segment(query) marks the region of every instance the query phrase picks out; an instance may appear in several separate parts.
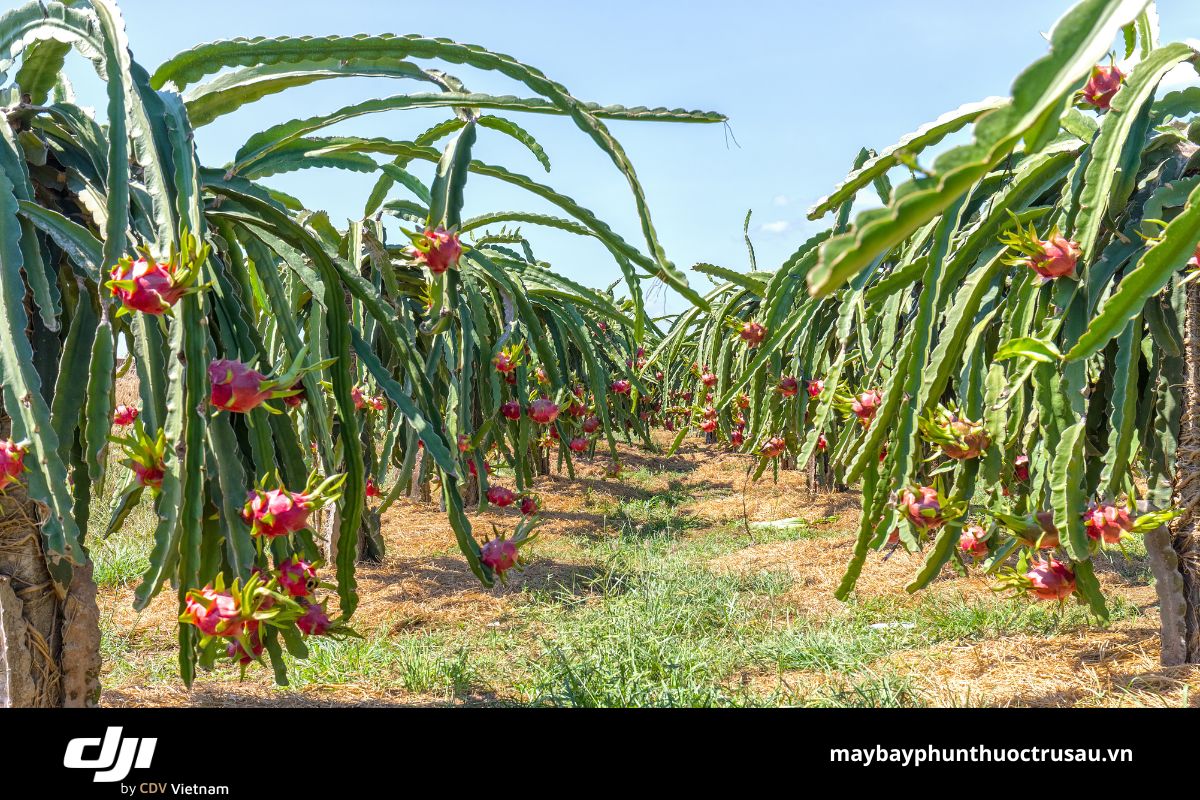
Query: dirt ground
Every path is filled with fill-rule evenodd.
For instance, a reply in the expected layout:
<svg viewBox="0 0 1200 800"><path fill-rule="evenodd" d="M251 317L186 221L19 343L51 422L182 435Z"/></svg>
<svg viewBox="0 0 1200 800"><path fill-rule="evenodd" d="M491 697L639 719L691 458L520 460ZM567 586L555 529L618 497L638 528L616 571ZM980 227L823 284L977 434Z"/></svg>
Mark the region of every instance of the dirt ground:
<svg viewBox="0 0 1200 800"><path fill-rule="evenodd" d="M574 543L617 537L619 525L610 512L624 501L684 490L690 499L682 508L691 520L684 537L740 537L739 546L700 565L715 576L770 574L790 577L788 589L770 598L770 618L821 623L847 617L853 610L831 596L852 550L858 498L854 493L808 494L800 472L783 472L779 481L745 485L747 458L696 442L669 458L623 448L624 479L606 478L607 458L578 464L576 478L552 474L537 485L547 517L526 570L504 586L482 589L457 552L450 529L436 506L401 500L382 517L388 555L382 564L364 564L357 570L361 603L353 621L359 631L385 626L391 638L438 631L501 630L519 624L528 593L585 582L597 567L586 558L574 558ZM1126 607L1125 617L1105 627L1085 625L1064 630L1005 632L900 649L881 656L871 666L872 672L913 679L927 704L955 706L1197 705L1200 669L1159 667L1155 592L1142 576L1103 562L1098 570L1106 592ZM202 677L190 692L168 674L147 678L148 669L117 669L108 664L103 703L110 705L406 705L521 702L503 693L452 699L346 680L294 690L274 689L267 668L253 669L245 680ZM950 568L924 592L909 596L903 588L919 568L921 556L900 551L871 555L858 586L855 602L879 604L899 619L913 609L975 603L1003 611L1001 604L1020 602L997 597L984 577L960 575ZM124 668L151 654L171 653L174 636L175 597L168 589L142 615L131 610L132 587L103 588L101 601L107 627L121 637ZM741 687L818 687L841 678L836 670L773 671L752 667L733 671L726 680ZM806 536L762 542L748 523L794 518L806 519ZM471 517L477 531L511 527L512 513L491 511Z"/></svg>

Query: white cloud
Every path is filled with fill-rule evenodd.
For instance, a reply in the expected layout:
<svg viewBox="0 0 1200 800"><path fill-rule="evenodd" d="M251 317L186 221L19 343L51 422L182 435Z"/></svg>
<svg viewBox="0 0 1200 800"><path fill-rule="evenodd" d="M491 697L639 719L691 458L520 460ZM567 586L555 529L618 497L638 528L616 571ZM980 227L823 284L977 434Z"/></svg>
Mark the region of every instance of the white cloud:
<svg viewBox="0 0 1200 800"><path fill-rule="evenodd" d="M789 204L790 200L786 195L777 195L773 198L773 202L775 206L785 206Z"/></svg>
<svg viewBox="0 0 1200 800"><path fill-rule="evenodd" d="M1160 92L1182 88L1200 83L1200 75L1190 63L1185 63L1176 67L1167 73L1160 83L1159 88Z"/></svg>
<svg viewBox="0 0 1200 800"><path fill-rule="evenodd" d="M790 222L786 220L778 220L766 223L761 225L761 230L768 233L777 234L787 231L790 227Z"/></svg>

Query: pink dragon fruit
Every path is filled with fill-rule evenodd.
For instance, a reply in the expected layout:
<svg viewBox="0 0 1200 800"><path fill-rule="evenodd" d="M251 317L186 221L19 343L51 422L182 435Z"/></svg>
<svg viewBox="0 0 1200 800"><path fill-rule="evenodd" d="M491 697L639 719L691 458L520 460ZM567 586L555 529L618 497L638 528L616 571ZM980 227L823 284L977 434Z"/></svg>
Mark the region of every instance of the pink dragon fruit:
<svg viewBox="0 0 1200 800"><path fill-rule="evenodd" d="M602 422L599 417L593 415L584 420L582 424L582 428L585 433L590 435L599 430L602 426Z"/></svg>
<svg viewBox="0 0 1200 800"><path fill-rule="evenodd" d="M779 381L777 389L783 397L788 398L796 396L799 390L797 378L791 376L784 376Z"/></svg>
<svg viewBox="0 0 1200 800"><path fill-rule="evenodd" d="M288 406L294 408L298 408L304 401L306 397L306 392L302 379L298 379L291 388L292 393L282 398L283 403Z"/></svg>
<svg viewBox="0 0 1200 800"><path fill-rule="evenodd" d="M287 594L293 597L305 597L311 594L317 587L316 569L314 565L294 555L292 558L279 565L278 572L278 582L281 588L285 590Z"/></svg>
<svg viewBox="0 0 1200 800"><path fill-rule="evenodd" d="M365 482L364 489L364 494L367 499L374 498L383 496L383 492L377 484L374 477L369 476Z"/></svg>
<svg viewBox="0 0 1200 800"><path fill-rule="evenodd" d="M492 486L487 490L486 497L489 502L501 508L510 506L516 501L517 495L509 489L499 486Z"/></svg>
<svg viewBox="0 0 1200 800"><path fill-rule="evenodd" d="M449 231L439 225L436 229L426 229L423 235L414 240L415 247L412 252L413 257L420 263L424 264L435 275L443 274L451 267L457 268L462 252L462 247L457 233Z"/></svg>
<svg viewBox="0 0 1200 800"><path fill-rule="evenodd" d="M18 481L21 475L26 470L24 459L28 452L28 448L17 444L11 439L0 441L0 490Z"/></svg>
<svg viewBox="0 0 1200 800"><path fill-rule="evenodd" d="M882 402L882 395L878 390L872 389L858 395L851 404L851 410L864 427L868 426L877 412Z"/></svg>
<svg viewBox="0 0 1200 800"><path fill-rule="evenodd" d="M777 458L783 454L787 448L787 443L784 438L776 436L769 438L765 444L761 447L761 452L764 457L771 459Z"/></svg>
<svg viewBox="0 0 1200 800"><path fill-rule="evenodd" d="M1029 469L1030 459L1028 455L1020 455L1015 458L1013 462L1013 471L1015 479L1020 482L1028 482L1030 477Z"/></svg>
<svg viewBox="0 0 1200 800"><path fill-rule="evenodd" d="M589 444L589 440L583 437L573 437L569 443L569 447L572 452L579 453L585 452L588 448Z"/></svg>
<svg viewBox="0 0 1200 800"><path fill-rule="evenodd" d="M155 464L144 464L135 462L131 467L135 475L136 480L140 486L154 490L161 489L162 483L165 476L165 466L162 462Z"/></svg>
<svg viewBox="0 0 1200 800"><path fill-rule="evenodd" d="M817 448L821 451L825 451L828 446L828 442L824 434L819 434L817 441Z"/></svg>
<svg viewBox="0 0 1200 800"><path fill-rule="evenodd" d="M1038 600L1062 600L1071 595L1075 589L1075 576L1068 566L1052 557L1046 560L1034 560L1024 577L1029 581L1028 591L1035 595Z"/></svg>
<svg viewBox="0 0 1200 800"><path fill-rule="evenodd" d="M493 364L496 370L503 374L512 373L516 366L515 360L509 352L502 351L497 354L493 360Z"/></svg>
<svg viewBox="0 0 1200 800"><path fill-rule="evenodd" d="M932 531L941 527L945 521L941 516L942 510L937 490L928 486L920 486L914 490L906 489L900 494L899 507L906 515L909 521L917 528L923 531Z"/></svg>
<svg viewBox="0 0 1200 800"><path fill-rule="evenodd" d="M537 423L543 425L548 425L554 422L557 418L559 414L559 406L549 399L544 398L540 398L530 403L529 415L532 420Z"/></svg>
<svg viewBox="0 0 1200 800"><path fill-rule="evenodd" d="M481 561L493 571L499 575L503 574L519 564L518 546L510 540L498 538L487 541L481 548Z"/></svg>
<svg viewBox="0 0 1200 800"><path fill-rule="evenodd" d="M214 590L210 585L201 590L188 592L185 602L185 609L179 621L195 625L205 636L236 637L241 635L246 622L237 598L231 594Z"/></svg>
<svg viewBox="0 0 1200 800"><path fill-rule="evenodd" d="M286 535L306 528L308 524L308 517L314 506L311 498L302 493L292 493L283 488L266 491L257 490L249 494L249 498L242 511L242 517L252 528L252 535L270 538Z"/></svg>
<svg viewBox="0 0 1200 800"><path fill-rule="evenodd" d="M1058 547L1060 543L1060 534L1054 522L1053 511L1040 511L1022 519L1024 530L1017 531L1017 538L1023 546L1031 548L1050 549Z"/></svg>
<svg viewBox="0 0 1200 800"><path fill-rule="evenodd" d="M701 375L701 381L705 387L712 388L718 383L718 376L712 372L706 371Z"/></svg>
<svg viewBox="0 0 1200 800"><path fill-rule="evenodd" d="M513 421L521 419L522 411L520 404L516 401L508 401L501 405L500 410L501 414L506 418Z"/></svg>
<svg viewBox="0 0 1200 800"><path fill-rule="evenodd" d="M211 386L211 403L220 409L236 413L247 413L274 396L275 384L242 362L228 359L219 359L211 362L208 369Z"/></svg>
<svg viewBox="0 0 1200 800"><path fill-rule="evenodd" d="M159 264L152 259L140 258L134 261L124 257L110 272L111 279L106 285L114 296L118 297L126 309L153 315L160 315L168 311L188 290L188 286L177 278L174 264Z"/></svg>
<svg viewBox="0 0 1200 800"><path fill-rule="evenodd" d="M382 411L386 409L388 401L384 395L376 395L370 399L370 406L376 411Z"/></svg>
<svg viewBox="0 0 1200 800"><path fill-rule="evenodd" d="M616 394L629 394L632 387L631 381L624 379L618 379L613 382L610 389Z"/></svg>
<svg viewBox="0 0 1200 800"><path fill-rule="evenodd" d="M744 444L745 440L744 432L740 429L737 429L732 432L730 439L731 443L735 446L740 447Z"/></svg>
<svg viewBox="0 0 1200 800"><path fill-rule="evenodd" d="M464 434L459 434L457 438L457 446L460 452L465 453L471 449L471 438Z"/></svg>
<svg viewBox="0 0 1200 800"><path fill-rule="evenodd" d="M355 385L350 392L353 404L356 410L360 410L365 409L367 402L367 397L365 388L359 385Z"/></svg>
<svg viewBox="0 0 1200 800"><path fill-rule="evenodd" d="M820 379L815 379L807 381L807 393L812 398L818 398L824 389L824 382Z"/></svg>
<svg viewBox="0 0 1200 800"><path fill-rule="evenodd" d="M540 512L540 503L534 496L528 495L522 498L519 507L521 513L526 516L533 516Z"/></svg>
<svg viewBox="0 0 1200 800"><path fill-rule="evenodd" d="M1109 110L1112 99L1123 83L1124 73L1113 64L1107 67L1098 65L1093 68L1088 81L1080 93L1082 102L1099 110Z"/></svg>
<svg viewBox="0 0 1200 800"><path fill-rule="evenodd" d="M308 636L322 636L331 628L332 622L322 605L309 602L303 615L296 620L297 628L304 634Z"/></svg>
<svg viewBox="0 0 1200 800"><path fill-rule="evenodd" d="M715 419L703 419L699 427L706 433L712 433L718 428L718 421Z"/></svg>
<svg viewBox="0 0 1200 800"><path fill-rule="evenodd" d="M988 555L988 547L986 542L987 532L981 525L970 525L960 534L959 547L964 556L968 556L975 560L981 560Z"/></svg>
<svg viewBox="0 0 1200 800"><path fill-rule="evenodd" d="M1108 544L1118 544L1123 533L1132 530L1133 522L1127 510L1110 503L1102 503L1098 505L1094 503L1082 514L1088 537L1095 540L1102 540Z"/></svg>
<svg viewBox="0 0 1200 800"><path fill-rule="evenodd" d="M241 638L230 639L226 649L227 656L242 666L247 666L260 658L265 650L260 637L258 620L252 619L246 622L245 626L246 638L251 646L248 652Z"/></svg>
<svg viewBox="0 0 1200 800"><path fill-rule="evenodd" d="M1028 257L1026 264L1045 280L1074 275L1078 259L1081 253L1080 247L1075 241L1067 239L1054 230L1047 240L1040 241L1041 251Z"/></svg>
<svg viewBox="0 0 1200 800"><path fill-rule="evenodd" d="M764 326L754 321L750 321L743 324L740 330L739 334L743 341L751 348L757 348L765 339L768 332Z"/></svg>
<svg viewBox="0 0 1200 800"><path fill-rule="evenodd" d="M137 419L140 413L137 407L121 404L115 410L113 418L113 423L118 426L124 427L133 424Z"/></svg>

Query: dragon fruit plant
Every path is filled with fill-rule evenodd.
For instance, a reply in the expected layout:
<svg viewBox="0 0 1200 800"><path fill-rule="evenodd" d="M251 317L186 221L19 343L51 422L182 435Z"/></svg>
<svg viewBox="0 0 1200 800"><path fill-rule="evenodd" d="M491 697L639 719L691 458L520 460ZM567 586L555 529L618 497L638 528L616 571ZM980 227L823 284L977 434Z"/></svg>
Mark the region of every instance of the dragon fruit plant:
<svg viewBox="0 0 1200 800"><path fill-rule="evenodd" d="M464 560L484 585L494 582L464 510L486 490L487 470L468 471L493 451L524 494L542 461L527 417L483 430L530 380L519 367L501 380L490 359L520 331L554 398L579 379L593 398L613 457L619 433L648 439L648 423L634 403L609 404L607 385L627 372L622 362L662 336L643 303L642 276L656 275L702 309L708 304L664 253L634 167L609 130L610 119L719 124L720 113L588 105L532 67L476 46L420 36L244 37L197 46L156 66L140 64L115 0L47 1L18 4L0 16L0 41L11 43L4 69L23 94L10 96L0 148L6 179L0 187L0 360L10 437L30 449L22 476L30 503L28 518L47 522L22 534L20 553L0 541L0 572L13 560L46 565L31 603L49 611L32 624L53 649L28 660L39 704L95 703L99 668L63 653L99 653L95 614L65 614L88 597L88 538L122 526L147 490L153 495L154 549L133 603L143 609L170 583L185 591L216 586L217 572L242 587L269 556L312 558L323 549L337 592L338 615L352 615L358 602L355 561L382 555L377 516L398 491L368 508L366 478L397 469L397 486L422 497L436 488ZM641 238L627 241L586 208L550 187L500 169L500 181L515 181L605 244L624 273L628 300L580 286L535 260L524 233L486 231L515 217L503 210L465 219L466 179L501 136L531 146L514 117L531 111L568 118L627 182ZM334 117L314 111L303 134L269 117L226 164L206 165L196 129L315 76L323 80L359 74L402 43L411 48L391 75L464 95L453 104L416 104L444 114L437 138L421 138L428 121L403 134L391 116L379 135L327 138ZM312 472L346 475L331 527L277 536L261 554L241 513L244 490L264 475L277 474L285 487L299 487ZM341 224L262 183L269 177L311 168L362 167L369 160L376 180L357 219ZM106 515L87 489L106 484L117 378L126 367L137 377L139 419L147 438L129 434L141 459ZM75 103L64 68L73 51L94 67L108 102L94 112ZM261 653L280 677L292 630L258 622L258 641L239 641L232 649L239 659ZM524 88L512 97L463 92L447 64L503 73ZM184 622L179 635L180 676L189 685L207 651L198 627ZM388 404L388 425L355 407L354 386L378 387L357 399L364 405ZM457 433L482 430L472 459L454 451ZM562 216L522 213L523 228L562 227ZM397 215L417 234L391 242L384 217ZM262 83L262 69L286 63L294 80ZM326 627L320 600L304 607L313 633ZM411 141L412 152L376 152L384 141ZM367 123L378 108L369 103L345 111ZM414 162L433 165L432 180L415 177ZM302 62L280 61L281 51L306 54Z"/></svg>

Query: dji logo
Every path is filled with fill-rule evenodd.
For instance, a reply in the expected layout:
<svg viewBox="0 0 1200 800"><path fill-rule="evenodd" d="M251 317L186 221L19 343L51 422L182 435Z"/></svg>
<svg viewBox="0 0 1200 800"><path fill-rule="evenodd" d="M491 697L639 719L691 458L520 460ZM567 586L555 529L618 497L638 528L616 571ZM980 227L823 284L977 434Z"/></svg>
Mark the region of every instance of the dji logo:
<svg viewBox="0 0 1200 800"><path fill-rule="evenodd" d="M143 769L150 767L157 738L125 738L121 737L122 727L108 727L103 738L75 738L68 743L63 761L64 767L71 769L98 769L93 782L115 782L123 780L132 768ZM86 747L100 747L99 756L86 760L83 754Z"/></svg>

